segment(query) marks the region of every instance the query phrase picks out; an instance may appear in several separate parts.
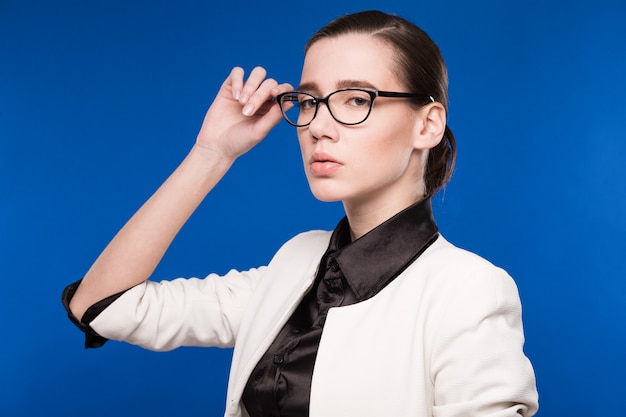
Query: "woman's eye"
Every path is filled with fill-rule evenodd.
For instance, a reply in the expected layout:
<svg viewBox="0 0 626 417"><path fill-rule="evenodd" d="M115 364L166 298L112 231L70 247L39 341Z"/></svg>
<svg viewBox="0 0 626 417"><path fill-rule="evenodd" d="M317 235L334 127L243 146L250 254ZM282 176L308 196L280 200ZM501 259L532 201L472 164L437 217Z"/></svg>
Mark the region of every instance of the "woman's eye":
<svg viewBox="0 0 626 417"><path fill-rule="evenodd" d="M313 98L308 98L300 101L299 104L301 109L312 109L316 107L316 100Z"/></svg>
<svg viewBox="0 0 626 417"><path fill-rule="evenodd" d="M363 97L355 96L350 99L348 103L353 106L357 107L361 107L368 106L370 101L369 99Z"/></svg>

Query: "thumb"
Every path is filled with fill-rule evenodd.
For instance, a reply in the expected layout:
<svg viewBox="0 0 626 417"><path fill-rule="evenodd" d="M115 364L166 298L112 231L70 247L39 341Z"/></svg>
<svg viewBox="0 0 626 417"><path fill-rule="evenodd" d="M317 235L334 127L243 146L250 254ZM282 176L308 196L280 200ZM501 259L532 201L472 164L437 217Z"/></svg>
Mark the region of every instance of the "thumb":
<svg viewBox="0 0 626 417"><path fill-rule="evenodd" d="M262 138L266 136L282 119L282 113L278 104L279 103L274 102L268 111L256 121L252 128L253 129L252 133L253 137Z"/></svg>

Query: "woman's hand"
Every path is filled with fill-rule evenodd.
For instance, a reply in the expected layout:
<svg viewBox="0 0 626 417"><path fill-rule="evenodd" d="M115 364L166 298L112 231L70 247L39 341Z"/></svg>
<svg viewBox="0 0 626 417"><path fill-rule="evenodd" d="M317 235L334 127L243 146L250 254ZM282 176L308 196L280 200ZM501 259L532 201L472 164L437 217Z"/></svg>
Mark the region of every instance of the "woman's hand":
<svg viewBox="0 0 626 417"><path fill-rule="evenodd" d="M261 67L254 68L244 83L244 69L236 66L222 85L213 103L206 114L203 124L197 138L196 146L212 151L232 161L249 150L263 139L276 124L281 120L282 116L279 106L274 99L280 93L294 89L288 84L279 84L274 79L266 78L266 70Z"/></svg>

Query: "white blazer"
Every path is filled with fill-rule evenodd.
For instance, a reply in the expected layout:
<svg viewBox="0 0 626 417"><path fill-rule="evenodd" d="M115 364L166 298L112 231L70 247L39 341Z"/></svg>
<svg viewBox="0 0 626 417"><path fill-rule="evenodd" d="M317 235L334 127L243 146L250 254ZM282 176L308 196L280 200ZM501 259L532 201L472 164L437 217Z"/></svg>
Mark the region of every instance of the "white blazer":
<svg viewBox="0 0 626 417"><path fill-rule="evenodd" d="M522 349L524 341L519 296L514 282L506 272L474 254L455 247L440 236L423 254L376 296L360 303L329 309L314 368L310 402L310 417L509 417L532 416L537 410L537 394L533 369ZM246 417L247 413L241 402L242 392L253 369L313 283L320 259L329 244L331 232L314 231L295 236L278 251L268 266L243 272L232 271L221 277L213 274L203 279L179 279L157 283L149 281L129 290L90 323L95 331L107 338L126 341L153 350L169 350L183 345L234 347L227 396L225 417Z"/></svg>

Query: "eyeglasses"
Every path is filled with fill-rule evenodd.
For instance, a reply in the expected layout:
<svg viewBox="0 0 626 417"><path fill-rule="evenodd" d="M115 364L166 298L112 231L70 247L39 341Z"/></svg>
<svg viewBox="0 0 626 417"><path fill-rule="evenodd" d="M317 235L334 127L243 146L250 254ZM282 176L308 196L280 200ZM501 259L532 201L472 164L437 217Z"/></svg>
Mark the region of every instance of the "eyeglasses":
<svg viewBox="0 0 626 417"><path fill-rule="evenodd" d="M406 98L425 99L425 104L436 101L431 95L370 90L357 88L345 88L331 93L324 98L320 98L308 93L296 91L279 94L276 99L279 105L285 120L290 124L297 127L304 127L309 125L316 116L321 102L325 104L334 120L345 125L356 125L364 122L370 114L376 97Z"/></svg>

